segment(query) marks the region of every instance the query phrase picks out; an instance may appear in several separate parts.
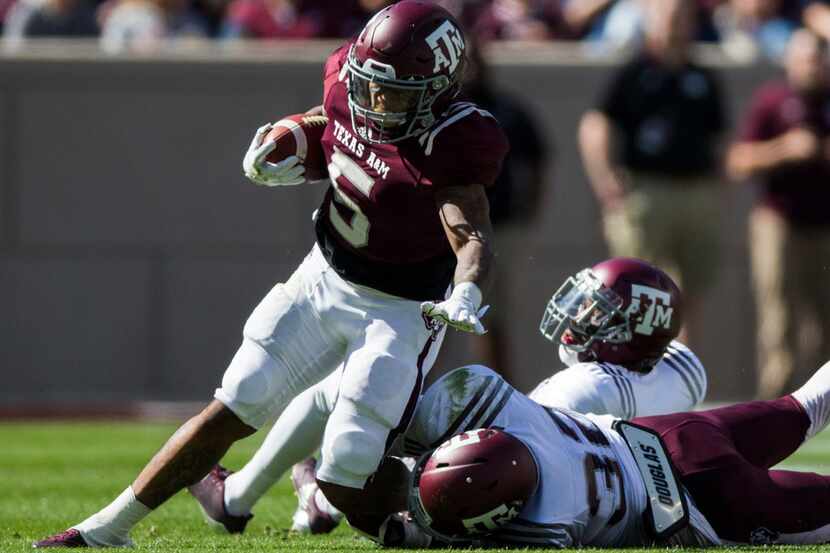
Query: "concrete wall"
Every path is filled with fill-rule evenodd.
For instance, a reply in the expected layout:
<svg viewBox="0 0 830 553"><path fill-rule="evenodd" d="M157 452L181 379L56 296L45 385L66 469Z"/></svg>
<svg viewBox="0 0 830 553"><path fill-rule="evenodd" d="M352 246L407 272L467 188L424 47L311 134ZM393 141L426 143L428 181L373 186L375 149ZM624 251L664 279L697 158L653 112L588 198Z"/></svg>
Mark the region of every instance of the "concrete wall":
<svg viewBox="0 0 830 553"><path fill-rule="evenodd" d="M68 59L0 57L0 369L0 405L51 402L108 402L138 399L197 399L209 397L240 340L242 325L248 313L274 282L287 278L312 244L311 214L323 191L313 187L273 190L253 186L241 176L240 159L256 126L319 102L322 49L318 55L258 62L201 59L198 63L179 60ZM614 64L542 63L522 64L520 55L511 61L499 60L492 73L498 84L526 101L557 145L556 165L547 178L543 220L511 248L522 253L508 270L515 284L512 302L496 307L508 313L515 327L509 350L522 372L516 383L525 389L552 369L555 352L535 331L545 302L564 275L605 256L595 207L581 169L574 139L578 116L597 96ZM725 251L715 287L708 301L706 339L698 348L710 371L710 399L748 397L754 387L754 329L744 229L750 190L723 187ZM771 73L769 68L729 68L722 73L736 119L752 88ZM464 337L451 335L444 363L472 362Z"/></svg>

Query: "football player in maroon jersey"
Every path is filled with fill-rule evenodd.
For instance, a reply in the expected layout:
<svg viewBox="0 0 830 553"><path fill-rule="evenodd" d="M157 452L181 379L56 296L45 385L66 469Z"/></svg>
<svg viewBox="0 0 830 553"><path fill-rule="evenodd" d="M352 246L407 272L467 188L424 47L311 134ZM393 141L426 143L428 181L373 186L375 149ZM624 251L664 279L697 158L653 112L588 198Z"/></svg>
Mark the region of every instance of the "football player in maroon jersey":
<svg viewBox="0 0 830 553"><path fill-rule="evenodd" d="M488 112L458 96L466 43L459 25L448 12L428 1L403 0L377 13L357 38L334 52L324 64L322 108L330 121L322 140L331 184L314 218L316 245L287 282L275 285L245 323L243 342L227 370L213 402L179 429L125 491L105 509L67 531L39 542L37 546L128 546L130 528L183 487L190 486L208 515L231 531L241 531L252 515L240 508L230 511L223 498L228 473L215 465L235 441L249 435L278 413L296 396L343 364L340 394L323 436L322 461L316 475L331 504L345 512L361 512L371 533L375 513L384 514L383 490L373 494L371 478L394 437L407 426L446 326L483 334L480 316L492 258L488 206L484 188L494 182L509 146L497 122ZM259 129L242 165L247 176L259 184L271 186L302 184L304 171L295 157L274 164L264 160L275 146L261 143L269 126Z"/></svg>

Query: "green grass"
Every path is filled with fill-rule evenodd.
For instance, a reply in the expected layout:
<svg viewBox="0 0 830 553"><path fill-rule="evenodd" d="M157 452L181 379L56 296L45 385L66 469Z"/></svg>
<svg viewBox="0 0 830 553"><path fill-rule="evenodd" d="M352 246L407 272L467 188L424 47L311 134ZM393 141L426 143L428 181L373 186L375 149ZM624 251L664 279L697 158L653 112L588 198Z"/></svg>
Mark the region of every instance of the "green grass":
<svg viewBox="0 0 830 553"><path fill-rule="evenodd" d="M0 553L30 550L32 541L61 530L95 512L121 492L131 481L147 460L175 429L174 425L141 423L0 423ZM289 482L284 478L255 508L256 515L243 536L229 536L215 533L206 526L193 500L185 493L181 493L148 517L132 534L139 551L187 551L248 552L293 551L308 553L319 551L355 551L378 550L373 544L358 537L344 525L331 535L320 537L306 537L288 533L295 502ZM808 444L784 466L791 468L830 473L830 433L825 433ZM224 461L229 467L238 468L248 459L264 435L260 434L234 447ZM830 548L783 548L761 548L767 552L771 550L830 550Z"/></svg>

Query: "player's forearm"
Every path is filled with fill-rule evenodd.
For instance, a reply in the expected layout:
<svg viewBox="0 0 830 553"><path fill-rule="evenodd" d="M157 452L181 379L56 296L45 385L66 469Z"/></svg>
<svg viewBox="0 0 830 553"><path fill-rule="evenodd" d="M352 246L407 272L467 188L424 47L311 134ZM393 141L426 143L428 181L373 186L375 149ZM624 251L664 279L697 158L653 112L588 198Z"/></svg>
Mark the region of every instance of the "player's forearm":
<svg viewBox="0 0 830 553"><path fill-rule="evenodd" d="M471 282L477 285L483 293L490 287L492 277L492 267L494 259L494 254L489 240L485 237L478 237L470 240L456 252L457 264L454 276L454 283Z"/></svg>
<svg viewBox="0 0 830 553"><path fill-rule="evenodd" d="M612 132L611 123L605 115L598 111L590 111L583 117L579 127L578 135L580 150L586 172L593 190L597 198L602 199L620 191L612 189L617 182L615 169L611 160L611 150Z"/></svg>
<svg viewBox="0 0 830 553"><path fill-rule="evenodd" d="M726 162L728 175L733 179L738 180L745 179L776 168L787 161L785 154L777 139L767 141L745 142L738 142L729 149Z"/></svg>
<svg viewBox="0 0 830 553"><path fill-rule="evenodd" d="M470 185L472 186L452 187L441 190L438 194L439 214L450 244L457 258L457 264L453 283L472 282L483 292L489 284L494 255L491 240L493 234L489 214L489 205L483 185Z"/></svg>

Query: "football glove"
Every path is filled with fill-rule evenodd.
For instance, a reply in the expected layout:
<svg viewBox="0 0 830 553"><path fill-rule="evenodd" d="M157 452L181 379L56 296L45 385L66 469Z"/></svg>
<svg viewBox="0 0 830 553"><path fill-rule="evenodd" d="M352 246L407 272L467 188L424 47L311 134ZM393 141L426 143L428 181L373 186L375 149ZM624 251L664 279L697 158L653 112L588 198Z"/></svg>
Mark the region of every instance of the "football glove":
<svg viewBox="0 0 830 553"><path fill-rule="evenodd" d="M242 165L245 176L256 184L268 186L291 186L301 184L305 182L304 174L306 169L297 156L290 156L277 163L266 161L267 156L275 149L276 145L272 140L263 143L263 139L273 127L271 123L258 128L243 160Z"/></svg>
<svg viewBox="0 0 830 553"><path fill-rule="evenodd" d="M479 308L483 297L477 285L471 282L463 282L455 286L449 298L441 302L437 303L430 301L423 302L421 306L422 312L429 317L436 319L456 329L481 335L487 333L480 320L489 309L489 305Z"/></svg>
<svg viewBox="0 0 830 553"><path fill-rule="evenodd" d="M379 543L384 546L388 547L411 548L429 548L433 541L431 536L424 532L410 516L405 512L391 514L382 524L379 531Z"/></svg>

